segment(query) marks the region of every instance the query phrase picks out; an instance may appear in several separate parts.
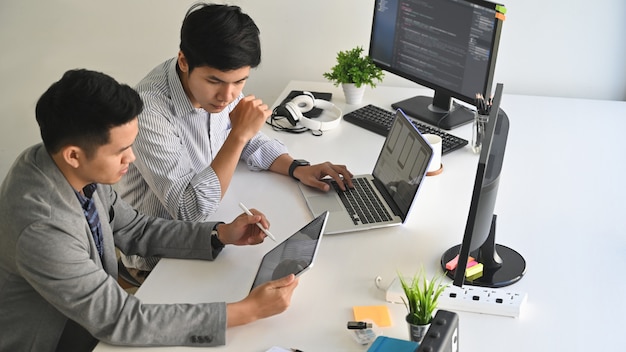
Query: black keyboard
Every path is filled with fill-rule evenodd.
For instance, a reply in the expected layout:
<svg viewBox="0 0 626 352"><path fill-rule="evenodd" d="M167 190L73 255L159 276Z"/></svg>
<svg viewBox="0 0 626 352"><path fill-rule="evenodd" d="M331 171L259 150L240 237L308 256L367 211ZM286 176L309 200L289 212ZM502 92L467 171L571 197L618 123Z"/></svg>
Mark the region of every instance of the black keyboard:
<svg viewBox="0 0 626 352"><path fill-rule="evenodd" d="M344 115L344 120L383 136L387 136L395 117L395 113L370 104L365 106ZM453 135L443 130L415 120L410 119L412 122L422 134L434 134L442 137L442 155L461 148L468 144L468 141L459 137Z"/></svg>

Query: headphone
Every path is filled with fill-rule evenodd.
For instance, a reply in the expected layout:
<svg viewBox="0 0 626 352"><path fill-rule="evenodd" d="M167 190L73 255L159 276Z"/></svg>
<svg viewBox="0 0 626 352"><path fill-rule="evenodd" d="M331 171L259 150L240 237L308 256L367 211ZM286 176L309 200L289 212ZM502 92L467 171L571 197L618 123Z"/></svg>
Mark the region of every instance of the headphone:
<svg viewBox="0 0 626 352"><path fill-rule="evenodd" d="M331 102L321 99L316 99L312 93L304 91L301 95L296 96L289 101L276 107L272 114L272 118L283 117L287 119L291 125L295 127L298 123L307 130L319 132L329 130L338 126L341 121L342 115L342 111ZM336 117L329 121L322 121L305 116L304 114L315 108L332 111Z"/></svg>

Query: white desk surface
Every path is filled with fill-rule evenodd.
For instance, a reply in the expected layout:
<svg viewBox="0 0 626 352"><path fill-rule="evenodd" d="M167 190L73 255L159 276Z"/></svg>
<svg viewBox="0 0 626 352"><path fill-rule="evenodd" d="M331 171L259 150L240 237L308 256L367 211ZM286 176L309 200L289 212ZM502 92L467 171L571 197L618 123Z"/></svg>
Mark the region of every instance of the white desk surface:
<svg viewBox="0 0 626 352"><path fill-rule="evenodd" d="M528 293L528 300L519 318L460 312L460 347L462 351L611 351L623 349L623 328L626 324L626 284L622 277L626 263L626 187L626 163L622 155L626 149L626 102L507 95L505 84L502 106L510 118L510 130L496 209L498 215L497 242L517 249L527 260L527 271L522 280L506 289ZM386 336L408 339L404 305L384 302L384 293L374 286L374 277L381 276L385 284L391 282L398 271L411 275L423 265L429 275L440 271L439 262L443 252L461 241L467 215L478 157L466 148L443 156L443 174L427 178L405 224L398 227L324 237L315 266L302 276L288 310L279 315L227 330L227 345L210 350L263 352L275 345L307 351L366 351L346 332L345 323L352 318L352 307L360 305L388 305L394 326L382 329ZM252 247L227 247L214 262L163 259L136 295L146 303L186 303L241 300L247 294L262 255L276 244L268 239L264 244ZM280 241L312 219L294 180L268 172L252 172L240 165L215 219L229 221L239 212L238 201L265 212L271 223L271 230ZM353 173L366 173L372 170L384 138L344 121L339 127L320 136L276 132L266 125L263 131L287 144L292 156L316 163L327 160L348 165ZM368 103L391 109L390 103L424 92L410 88L378 87L367 91L362 105L346 105L341 90L330 83L291 81L274 105L292 90L333 92L333 101L346 113ZM470 124L450 131L456 135L471 140ZM101 344L95 351L138 350ZM199 348L167 347L167 351L191 351Z"/></svg>

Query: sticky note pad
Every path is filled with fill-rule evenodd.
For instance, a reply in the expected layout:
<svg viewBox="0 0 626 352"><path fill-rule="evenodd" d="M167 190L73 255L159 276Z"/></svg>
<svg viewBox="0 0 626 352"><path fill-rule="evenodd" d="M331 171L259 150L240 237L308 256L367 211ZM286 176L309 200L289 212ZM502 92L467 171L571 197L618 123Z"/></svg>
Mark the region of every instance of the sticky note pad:
<svg viewBox="0 0 626 352"><path fill-rule="evenodd" d="M479 263L475 265L466 269L465 274L466 277L471 277L480 273L482 273L483 269L483 264Z"/></svg>
<svg viewBox="0 0 626 352"><path fill-rule="evenodd" d="M389 311L387 306L383 305L378 306L354 306L353 309L354 316L354 320L358 321L362 321L368 319L372 320L378 327L388 327L392 325Z"/></svg>
<svg viewBox="0 0 626 352"><path fill-rule="evenodd" d="M450 271L454 270L457 267L458 263L459 255L456 255L453 259L446 263L446 269ZM474 259L473 257L469 256L468 259L468 266Z"/></svg>

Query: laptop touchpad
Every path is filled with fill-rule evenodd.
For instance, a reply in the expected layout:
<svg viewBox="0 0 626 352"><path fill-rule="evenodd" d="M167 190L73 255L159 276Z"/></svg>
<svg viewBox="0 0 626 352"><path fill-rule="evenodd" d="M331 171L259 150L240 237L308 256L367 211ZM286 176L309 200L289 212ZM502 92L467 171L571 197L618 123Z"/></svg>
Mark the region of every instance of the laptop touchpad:
<svg viewBox="0 0 626 352"><path fill-rule="evenodd" d="M326 195L321 196L314 196L307 199L308 204L312 212L317 215L322 213L325 211L334 212L343 210L342 206L337 198Z"/></svg>

